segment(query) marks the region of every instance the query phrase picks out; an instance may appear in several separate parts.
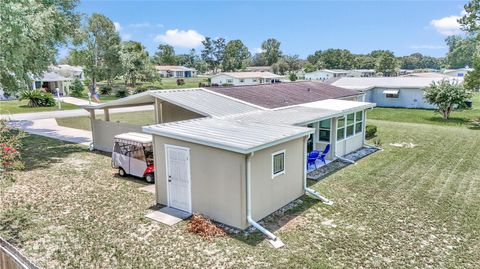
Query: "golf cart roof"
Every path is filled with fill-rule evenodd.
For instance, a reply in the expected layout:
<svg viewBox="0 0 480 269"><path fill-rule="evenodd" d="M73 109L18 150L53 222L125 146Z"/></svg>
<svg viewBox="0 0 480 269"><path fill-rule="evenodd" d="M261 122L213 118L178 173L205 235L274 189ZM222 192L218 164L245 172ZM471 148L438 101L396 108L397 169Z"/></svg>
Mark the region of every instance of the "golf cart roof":
<svg viewBox="0 0 480 269"><path fill-rule="evenodd" d="M126 133L120 134L115 136L114 139L116 142L120 142L132 144L139 144L144 146L147 145L151 145L152 143L152 136L144 133L128 132L130 133Z"/></svg>

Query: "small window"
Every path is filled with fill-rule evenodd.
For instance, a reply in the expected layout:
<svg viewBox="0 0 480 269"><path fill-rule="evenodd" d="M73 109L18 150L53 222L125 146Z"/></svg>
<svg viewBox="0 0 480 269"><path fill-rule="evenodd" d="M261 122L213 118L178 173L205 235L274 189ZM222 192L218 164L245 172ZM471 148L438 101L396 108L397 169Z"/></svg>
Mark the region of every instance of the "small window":
<svg viewBox="0 0 480 269"><path fill-rule="evenodd" d="M363 111L360 111L356 112L356 121L359 122L357 121L362 121L363 117Z"/></svg>
<svg viewBox="0 0 480 269"><path fill-rule="evenodd" d="M257 82L257 79L252 79L252 82Z"/></svg>
<svg viewBox="0 0 480 269"><path fill-rule="evenodd" d="M318 141L327 142L331 141L330 140L330 135L331 121L329 118L328 120L324 120L319 122L319 126Z"/></svg>
<svg viewBox="0 0 480 269"><path fill-rule="evenodd" d="M354 132L354 125L348 125L347 128L347 137L353 136Z"/></svg>
<svg viewBox="0 0 480 269"><path fill-rule="evenodd" d="M355 126L355 133L359 133L362 132L362 122L357 122Z"/></svg>
<svg viewBox="0 0 480 269"><path fill-rule="evenodd" d="M399 98L399 94L398 93L394 94L393 93L391 94L386 94L386 98Z"/></svg>
<svg viewBox="0 0 480 269"><path fill-rule="evenodd" d="M240 79L240 83L244 83L244 79Z"/></svg>
<svg viewBox="0 0 480 269"><path fill-rule="evenodd" d="M347 116L347 125L353 124L355 119L355 114L353 113L349 114Z"/></svg>
<svg viewBox="0 0 480 269"><path fill-rule="evenodd" d="M344 127L345 125L345 117L340 117L339 119L338 117L337 128L339 128Z"/></svg>
<svg viewBox="0 0 480 269"><path fill-rule="evenodd" d="M281 150L283 151L276 152L272 154L272 165L273 169L272 174L272 178L276 177L285 173L285 150Z"/></svg>
<svg viewBox="0 0 480 269"><path fill-rule="evenodd" d="M231 79L227 79L226 82L228 84L232 84L233 82L233 80Z"/></svg>

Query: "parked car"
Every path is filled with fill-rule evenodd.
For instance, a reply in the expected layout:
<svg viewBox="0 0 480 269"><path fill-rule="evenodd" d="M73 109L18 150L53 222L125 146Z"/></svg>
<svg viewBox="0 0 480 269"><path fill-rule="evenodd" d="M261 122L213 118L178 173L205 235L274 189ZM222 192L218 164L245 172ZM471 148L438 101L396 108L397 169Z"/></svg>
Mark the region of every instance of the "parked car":
<svg viewBox="0 0 480 269"><path fill-rule="evenodd" d="M152 139L151 135L140 133L130 132L128 133L120 134L114 137L114 143L112 153L112 167L118 169L119 175L123 177L129 175L144 178L149 183L154 183L154 173L153 152Z"/></svg>

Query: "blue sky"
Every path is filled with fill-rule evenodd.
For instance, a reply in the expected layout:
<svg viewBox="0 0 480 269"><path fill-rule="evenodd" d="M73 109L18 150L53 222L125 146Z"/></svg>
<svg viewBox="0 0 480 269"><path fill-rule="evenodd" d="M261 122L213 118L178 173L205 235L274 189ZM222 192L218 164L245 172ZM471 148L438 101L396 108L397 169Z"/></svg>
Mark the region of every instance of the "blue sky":
<svg viewBox="0 0 480 269"><path fill-rule="evenodd" d="M141 41L150 52L154 52L159 43L168 43L174 46L177 53L182 53L193 47L200 51L202 38L206 36L230 39L241 39L252 52L258 51L262 41L270 37L274 37L282 42L281 49L285 54L297 54L304 58L316 50L332 48L345 48L355 53L367 53L375 49L390 49L398 56L418 52L434 56L443 56L447 50L444 41L446 35L460 33L456 18L462 14L465 1L152 1L94 1L82 0L78 10L88 15L94 12L102 13L114 21L123 39Z"/></svg>

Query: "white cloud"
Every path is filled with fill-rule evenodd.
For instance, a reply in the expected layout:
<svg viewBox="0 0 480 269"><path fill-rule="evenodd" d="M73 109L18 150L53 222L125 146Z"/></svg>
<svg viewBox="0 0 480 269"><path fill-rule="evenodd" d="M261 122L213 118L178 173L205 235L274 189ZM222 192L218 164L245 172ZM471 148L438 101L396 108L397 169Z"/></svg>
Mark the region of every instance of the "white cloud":
<svg viewBox="0 0 480 269"><path fill-rule="evenodd" d="M460 28L460 24L458 23L458 19L460 19L465 13L465 11L462 11L460 15L453 15L445 17L438 19L434 19L430 21L430 25L434 27L439 33L446 36L459 34L462 32Z"/></svg>
<svg viewBox="0 0 480 269"><path fill-rule="evenodd" d="M431 50L440 49L444 49L447 47L443 45L432 45L426 44L424 45L413 45L409 47L412 49L433 49Z"/></svg>
<svg viewBox="0 0 480 269"><path fill-rule="evenodd" d="M262 53L265 51L261 48L256 48L252 51L255 53Z"/></svg>
<svg viewBox="0 0 480 269"><path fill-rule="evenodd" d="M123 33L122 35L121 33L121 38L123 41L127 41L132 39L132 35L128 33Z"/></svg>
<svg viewBox="0 0 480 269"><path fill-rule="evenodd" d="M114 26L116 30L117 31L121 31L123 29L120 23L118 22L114 22Z"/></svg>
<svg viewBox="0 0 480 269"><path fill-rule="evenodd" d="M142 22L144 23L136 23L127 25L130 27L137 28L145 28L153 26L150 24L152 23L146 22Z"/></svg>
<svg viewBox="0 0 480 269"><path fill-rule="evenodd" d="M165 34L155 36L154 39L157 42L162 42L170 45L175 47L192 48L198 47L205 38L203 35L194 30L186 30L170 29L165 32Z"/></svg>

